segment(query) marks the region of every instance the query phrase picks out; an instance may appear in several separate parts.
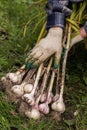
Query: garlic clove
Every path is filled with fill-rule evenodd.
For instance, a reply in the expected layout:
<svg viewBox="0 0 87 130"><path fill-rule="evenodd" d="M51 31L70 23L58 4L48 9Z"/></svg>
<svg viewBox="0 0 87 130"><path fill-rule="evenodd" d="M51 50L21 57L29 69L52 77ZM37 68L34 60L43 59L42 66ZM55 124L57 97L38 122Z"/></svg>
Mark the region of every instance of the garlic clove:
<svg viewBox="0 0 87 130"><path fill-rule="evenodd" d="M31 118L35 120L40 119L40 113L37 109L33 108L30 113L30 111L25 112L25 115L29 118Z"/></svg>
<svg viewBox="0 0 87 130"><path fill-rule="evenodd" d="M21 96L22 96L24 92L22 87L20 86L22 85L16 85L11 88L12 92L16 94L16 95L20 97Z"/></svg>
<svg viewBox="0 0 87 130"><path fill-rule="evenodd" d="M33 85L31 84L26 84L24 87L24 92L26 93L30 93L33 89Z"/></svg>
<svg viewBox="0 0 87 130"><path fill-rule="evenodd" d="M49 111L49 107L48 104L44 103L39 105L39 109L42 113L47 114L48 114L50 110Z"/></svg>
<svg viewBox="0 0 87 130"><path fill-rule="evenodd" d="M35 102L34 96L31 94L24 94L22 97L22 99L28 103L29 105L33 106Z"/></svg>

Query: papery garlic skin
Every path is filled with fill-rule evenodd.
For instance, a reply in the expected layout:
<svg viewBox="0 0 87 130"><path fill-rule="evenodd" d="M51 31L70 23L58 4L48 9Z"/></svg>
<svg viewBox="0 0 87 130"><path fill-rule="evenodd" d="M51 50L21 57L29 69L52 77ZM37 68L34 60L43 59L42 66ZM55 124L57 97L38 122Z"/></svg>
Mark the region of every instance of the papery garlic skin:
<svg viewBox="0 0 87 130"><path fill-rule="evenodd" d="M57 111L57 102L53 102L55 103L51 103L53 104L51 106L52 110Z"/></svg>
<svg viewBox="0 0 87 130"><path fill-rule="evenodd" d="M30 93L33 89L33 85L31 84L26 84L23 88L25 93Z"/></svg>
<svg viewBox="0 0 87 130"><path fill-rule="evenodd" d="M12 92L16 94L16 95L20 97L21 96L24 94L23 87L20 85L14 85L11 89Z"/></svg>
<svg viewBox="0 0 87 130"><path fill-rule="evenodd" d="M23 75L18 73L8 73L6 76L6 78L8 78L14 83L21 83Z"/></svg>
<svg viewBox="0 0 87 130"><path fill-rule="evenodd" d="M48 114L50 110L48 104L44 103L39 105L39 109L42 113L47 114Z"/></svg>
<svg viewBox="0 0 87 130"><path fill-rule="evenodd" d="M57 108L58 112L63 113L65 110L65 104L62 102L58 102L57 104Z"/></svg>
<svg viewBox="0 0 87 130"><path fill-rule="evenodd" d="M28 103L29 105L33 106L35 102L34 96L30 93L31 94L24 94L22 97L22 99Z"/></svg>
<svg viewBox="0 0 87 130"><path fill-rule="evenodd" d="M44 93L41 95L40 102L45 102L46 100L46 93Z"/></svg>
<svg viewBox="0 0 87 130"><path fill-rule="evenodd" d="M25 112L25 114L28 118L32 118L32 119L36 120L40 119L40 112L36 109L34 108L30 111Z"/></svg>
<svg viewBox="0 0 87 130"><path fill-rule="evenodd" d="M52 110L54 110L60 113L63 113L65 110L65 105L63 101L63 98L61 97L60 96L59 100L58 100L51 105Z"/></svg>
<svg viewBox="0 0 87 130"><path fill-rule="evenodd" d="M52 101L53 95L53 93L50 93L49 100L48 98L48 103L49 105Z"/></svg>

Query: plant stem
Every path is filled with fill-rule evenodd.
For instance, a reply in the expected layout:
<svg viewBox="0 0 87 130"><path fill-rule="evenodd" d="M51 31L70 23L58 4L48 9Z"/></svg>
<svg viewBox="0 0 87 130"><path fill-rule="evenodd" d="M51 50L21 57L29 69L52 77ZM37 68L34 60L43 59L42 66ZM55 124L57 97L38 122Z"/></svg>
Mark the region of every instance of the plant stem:
<svg viewBox="0 0 87 130"><path fill-rule="evenodd" d="M53 71L52 74L51 78L48 89L48 94L47 99L49 99L53 86L55 75L55 71Z"/></svg>
<svg viewBox="0 0 87 130"><path fill-rule="evenodd" d="M66 65L68 53L70 45L70 41L71 33L71 24L69 24L68 31L68 37L66 46L66 50L63 62L62 71L62 75L61 84L60 95L64 96L63 95L64 87L65 81L65 77Z"/></svg>
<svg viewBox="0 0 87 130"><path fill-rule="evenodd" d="M34 87L32 91L32 94L34 94L38 84L40 77L43 66L43 62L39 67L36 78L34 85Z"/></svg>
<svg viewBox="0 0 87 130"><path fill-rule="evenodd" d="M51 58L48 65L46 72L44 75L43 80L41 87L41 91L39 96L36 101L36 103L39 103L39 101L42 95L44 90L45 90L48 77L50 69L52 64L53 58Z"/></svg>

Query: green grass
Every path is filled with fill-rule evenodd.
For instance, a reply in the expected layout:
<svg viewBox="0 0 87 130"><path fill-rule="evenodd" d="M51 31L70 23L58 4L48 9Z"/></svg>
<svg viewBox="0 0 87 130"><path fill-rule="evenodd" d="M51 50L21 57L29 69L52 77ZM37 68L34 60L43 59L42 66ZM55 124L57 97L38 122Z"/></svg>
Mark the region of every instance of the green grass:
<svg viewBox="0 0 87 130"><path fill-rule="evenodd" d="M0 130L14 130L14 128L17 128L17 130L87 130L87 78L87 51L84 46L85 45L81 43L75 47L75 51L73 48L69 54L67 65L66 76L66 84L65 88L64 99L66 106L66 110L64 114L62 115L62 119L60 122L53 120L52 119L49 115L40 121L36 121L30 120L25 117L21 117L18 113L17 110L17 106L15 106L15 104L10 103L5 100L5 94L2 92L0 92ZM0 77L1 77L10 71L14 71L21 66L24 62L24 56L27 51L33 47L42 26L37 26L40 28L33 32L32 31L34 26L37 20L38 21L39 21L38 16L29 26L28 24L26 33L25 37L23 34L24 32L24 28L27 22L38 13L43 10L40 6L32 6L30 3L33 1L23 0L1 0L0 3ZM74 116L74 111L78 111L78 115Z"/></svg>

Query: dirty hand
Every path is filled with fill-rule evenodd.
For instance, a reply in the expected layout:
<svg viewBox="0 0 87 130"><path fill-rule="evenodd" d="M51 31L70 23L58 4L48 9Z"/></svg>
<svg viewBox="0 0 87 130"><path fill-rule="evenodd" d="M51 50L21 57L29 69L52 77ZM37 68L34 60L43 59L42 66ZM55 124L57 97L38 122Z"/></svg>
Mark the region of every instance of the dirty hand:
<svg viewBox="0 0 87 130"><path fill-rule="evenodd" d="M31 51L26 60L26 65L29 65L26 67L31 68L40 64L48 58L55 53L56 55L57 60L59 60L61 56L62 50L62 41L63 29L59 27L52 27L54 28L50 28L48 33L46 37L41 40L38 45L35 46Z"/></svg>

